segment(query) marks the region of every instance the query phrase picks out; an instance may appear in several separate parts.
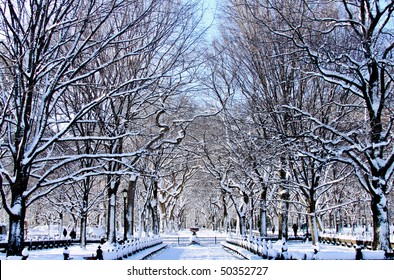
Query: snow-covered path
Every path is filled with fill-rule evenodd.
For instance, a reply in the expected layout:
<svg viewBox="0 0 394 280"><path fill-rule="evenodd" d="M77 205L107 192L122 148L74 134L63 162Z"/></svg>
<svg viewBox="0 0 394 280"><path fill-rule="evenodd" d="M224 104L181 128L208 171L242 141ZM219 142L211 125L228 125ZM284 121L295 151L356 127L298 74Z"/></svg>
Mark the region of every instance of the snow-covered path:
<svg viewBox="0 0 394 280"><path fill-rule="evenodd" d="M148 259L150 260L239 260L244 259L227 251L220 245L214 246L191 245L189 246L169 246L165 249L159 252L153 256Z"/></svg>

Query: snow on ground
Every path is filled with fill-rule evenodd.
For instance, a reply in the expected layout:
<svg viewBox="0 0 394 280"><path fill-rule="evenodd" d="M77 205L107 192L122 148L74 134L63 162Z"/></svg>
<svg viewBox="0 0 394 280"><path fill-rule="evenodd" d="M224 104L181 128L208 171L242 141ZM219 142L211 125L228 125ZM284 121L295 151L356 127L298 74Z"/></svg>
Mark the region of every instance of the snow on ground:
<svg viewBox="0 0 394 280"><path fill-rule="evenodd" d="M234 260L239 258L230 254L223 249L222 249L220 244L210 246L202 246L198 245L194 246L188 246L176 247L170 246L162 251L166 253L162 257L163 260L170 259L181 259L183 258L200 260L205 259L216 259L220 260L225 259L230 259ZM28 260L63 260L63 252L64 248L52 248L54 249L34 250L29 252ZM96 254L98 244L88 244L85 249L75 245L69 247L70 257L73 260L83 260L86 258ZM198 235L206 237L225 237L226 233L215 232L210 230L202 229ZM164 234L163 237L190 237L192 233L188 230L184 230L174 233ZM126 259L143 259L147 254L138 254L138 253ZM5 260L6 257L5 253L0 253L0 260ZM104 246L102 250L105 250Z"/></svg>
<svg viewBox="0 0 394 280"><path fill-rule="evenodd" d="M45 260L43 261L27 261L22 264L18 261L2 261L1 279L27 279L52 280L60 275L68 278L85 279L130 279L130 271L134 269L141 271L159 268L182 271L182 267L190 271L195 270L208 269L211 274L196 276L186 276L181 274L170 277L174 280L191 279L241 279L246 277L234 273L240 268L244 269L249 267L254 268L263 266L268 269L267 275L269 279L294 279L315 280L324 277L334 279L350 278L359 279L383 279L392 273L392 261L334 261L323 257L329 256L333 259L341 259L354 253L354 249L340 246L321 244L320 249L322 253L322 261L286 261L285 270L283 261L274 261L262 260L255 254L251 260L244 261L240 256L222 248L221 244L207 243L201 243L201 245L189 245L185 242L181 244L167 242L139 252L129 257L123 261L86 262L83 257L88 257L95 253L98 244L89 244L84 250L77 246L70 246L70 258L78 261L63 262L63 248L30 251L28 260ZM288 242L288 252L294 254L308 254L313 255L313 248L311 243L295 242ZM224 233L213 232L206 230L199 230L198 237L225 237ZM187 230L176 233L163 235L164 240L179 237L190 237L191 233ZM163 277L146 275L142 277L132 277L138 279L158 279ZM282 245L280 241L272 244L275 250L280 251ZM261 275L249 275L247 279L261 279ZM0 256L0 260L6 259L4 252ZM160 252L155 250L163 248ZM60 260L54 262L49 260Z"/></svg>
<svg viewBox="0 0 394 280"><path fill-rule="evenodd" d="M52 248L54 249L33 250L29 251L29 255L28 260L64 260L63 253L64 248ZM68 248L70 252L70 257L74 260L84 260L84 257L89 257L96 253L97 248L98 244L89 244L86 248L82 248L79 246L71 246ZM0 260L5 260L6 258L5 253L0 253Z"/></svg>
<svg viewBox="0 0 394 280"><path fill-rule="evenodd" d="M179 246L169 246L150 257L149 260L231 260L244 259L240 257L225 251L219 243L218 245L208 246L201 245ZM29 252L28 260L63 260L63 252L64 248L53 248L55 249L35 250ZM88 245L85 250L77 246L69 246L70 253L70 257L73 260L84 260L84 257L89 257L96 253L97 245ZM144 259L146 255L142 251L124 260ZM0 254L0 260L5 260L6 258L5 254ZM156 246L152 248L155 249Z"/></svg>
<svg viewBox="0 0 394 280"><path fill-rule="evenodd" d="M161 251L155 255L147 259L152 260L239 260L243 258L227 251L222 248L220 244L215 246L193 245L188 246L171 246L166 249Z"/></svg>
<svg viewBox="0 0 394 280"><path fill-rule="evenodd" d="M203 245L184 245L180 246L176 245L171 245L157 253L149 259L154 260L205 260L228 260L243 259L236 255L224 250L220 244ZM64 248L52 248L54 249L34 250L29 252L28 260L63 260L63 252ZM70 257L73 260L84 260L84 258L92 256L97 251L97 244L88 244L85 249L75 245L69 247L70 253ZM322 251L326 252L330 252L334 259L340 259L348 252L354 252L354 249L338 246L322 245ZM311 244L299 243L294 244L289 244L289 251L295 251L302 253L313 254L313 249ZM0 256L0 260L5 260L6 256L3 252ZM280 251L279 245L273 244L276 250ZM137 259L137 256L134 256L126 259ZM141 255L141 259L146 255Z"/></svg>
<svg viewBox="0 0 394 280"><path fill-rule="evenodd" d="M211 243L207 244L201 243L201 245L175 244L169 243L166 248L156 253L148 259L155 260L239 260L243 258L222 248L220 241L216 244ZM320 244L320 259L331 259L335 260L354 259L355 249L342 246L337 246L325 244ZM305 243L300 241L296 242L288 242L288 252L296 258L302 259L304 255L309 259L313 258L314 248L310 242ZM34 250L29 252L28 260L63 260L63 252L64 248L53 248L55 249ZM70 256L73 260L82 260L95 254L97 249L98 244L88 244L85 249L77 245L69 246ZM225 237L226 233L215 232L210 230L202 229L196 234L200 237ZM176 233L168 234L163 235L164 240L168 237L190 237L191 233L187 229ZM126 259L126 260L146 258L146 254L136 254ZM281 251L281 242L272 243L273 249L279 252ZM5 253L0 253L0 260L6 260ZM372 259L377 256L371 256ZM151 250L154 251L156 247Z"/></svg>

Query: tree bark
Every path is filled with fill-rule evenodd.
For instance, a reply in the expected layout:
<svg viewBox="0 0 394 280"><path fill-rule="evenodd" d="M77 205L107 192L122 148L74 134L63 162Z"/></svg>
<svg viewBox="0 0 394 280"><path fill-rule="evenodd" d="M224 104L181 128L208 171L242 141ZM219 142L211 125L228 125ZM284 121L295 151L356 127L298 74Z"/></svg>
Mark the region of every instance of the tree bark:
<svg viewBox="0 0 394 280"><path fill-rule="evenodd" d="M109 198L108 207L107 228L107 242L112 243L110 244L115 244L117 240L116 239L116 196L120 181L109 176L113 179L111 180L110 178L110 186L108 189L108 200Z"/></svg>
<svg viewBox="0 0 394 280"><path fill-rule="evenodd" d="M28 181L29 176L23 171L22 171L17 175L17 179L14 185L11 186L11 205L10 209L6 209L9 215L9 226L8 241L7 256L12 256L16 255L20 256L22 252L25 232L25 223L26 208L27 208L25 199L23 196L23 192L27 189ZM4 197L2 197L3 201L4 203Z"/></svg>
<svg viewBox="0 0 394 280"><path fill-rule="evenodd" d="M279 215L278 220L279 226L278 233L278 237L280 240L284 238L286 241L288 238L288 220L289 196L290 198L289 190L281 185L280 188L280 198ZM286 174L283 168L280 172L280 179L283 183L286 179Z"/></svg>
<svg viewBox="0 0 394 280"><path fill-rule="evenodd" d="M151 202L152 218L152 229L154 237L159 235L159 227L158 208L158 183L155 179L153 182L152 198Z"/></svg>
<svg viewBox="0 0 394 280"><path fill-rule="evenodd" d="M373 215L373 227L374 233L373 242L372 246L374 250L383 250L387 252L391 250L390 235L390 231L388 215L387 198L383 193L378 193L372 196L371 204L371 208Z"/></svg>
<svg viewBox="0 0 394 280"><path fill-rule="evenodd" d="M138 177L134 177L129 180L129 183L127 191L127 212L126 216L127 218L127 222L125 226L127 228L125 228L127 235L127 239L132 240L134 236L134 223L135 223L134 219L135 199L135 194Z"/></svg>
<svg viewBox="0 0 394 280"><path fill-rule="evenodd" d="M9 226L8 241L7 256L20 256L22 252L24 245L23 246L24 238L24 224L26 211L26 207L23 200L22 195L13 195L13 202L11 208L16 211L9 216Z"/></svg>
<svg viewBox="0 0 394 280"><path fill-rule="evenodd" d="M80 247L82 248L86 248L87 240L87 229L88 207L88 193L85 192L82 199L82 207L81 218L80 225L81 223L80 230Z"/></svg>
<svg viewBox="0 0 394 280"><path fill-rule="evenodd" d="M87 229L87 213L83 213L81 219L80 236L80 247L82 248L86 248L87 240Z"/></svg>
<svg viewBox="0 0 394 280"><path fill-rule="evenodd" d="M260 230L260 237L267 237L267 201L266 203L267 189L265 188L264 187L260 194L260 206L261 204L260 211L260 217L261 221Z"/></svg>
<svg viewBox="0 0 394 280"><path fill-rule="evenodd" d="M318 231L316 215L315 210L315 206L313 202L310 202L310 204L308 207L308 215L307 215L309 227L310 232L312 240L312 244L315 245L318 243Z"/></svg>

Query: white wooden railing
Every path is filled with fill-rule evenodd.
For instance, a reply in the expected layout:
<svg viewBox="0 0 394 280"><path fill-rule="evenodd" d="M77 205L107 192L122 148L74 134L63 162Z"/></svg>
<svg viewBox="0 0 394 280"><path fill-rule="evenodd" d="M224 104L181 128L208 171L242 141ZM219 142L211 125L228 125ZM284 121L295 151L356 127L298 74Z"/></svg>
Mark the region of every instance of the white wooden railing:
<svg viewBox="0 0 394 280"><path fill-rule="evenodd" d="M136 239L132 241L127 240L124 244L120 244L105 246L102 247L103 255L104 260L115 260L127 258L129 256L138 252L154 246L163 243L162 239L159 237L148 237L146 238Z"/></svg>
<svg viewBox="0 0 394 280"><path fill-rule="evenodd" d="M275 247L270 240L266 241L265 239L262 240L258 237L247 237L231 235L226 238L227 243L238 246L265 259L308 259L310 260L315 259L328 260L337 258L340 254L341 259L355 260L357 257L357 252L361 253L362 247L356 246L353 248L356 250L342 251L338 254L334 251L326 250L321 250L320 244L313 246L312 245L310 250L304 250L300 251L294 250L289 250L287 243L283 238L280 242L275 242ZM389 256L382 250L375 251L367 250L362 250L362 259L384 259Z"/></svg>
<svg viewBox="0 0 394 280"><path fill-rule="evenodd" d="M245 237L233 235L229 235L226 239L226 242L243 248L266 259L277 259L281 257L281 252L274 249L271 240L266 241L264 238L261 242L261 239L257 237ZM287 247L286 243L282 247L282 252L287 251Z"/></svg>

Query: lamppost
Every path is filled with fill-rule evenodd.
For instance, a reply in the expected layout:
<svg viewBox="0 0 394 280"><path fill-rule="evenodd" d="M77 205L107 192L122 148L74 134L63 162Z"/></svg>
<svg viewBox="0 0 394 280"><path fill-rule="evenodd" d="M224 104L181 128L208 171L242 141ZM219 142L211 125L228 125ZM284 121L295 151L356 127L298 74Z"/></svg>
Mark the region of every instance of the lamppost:
<svg viewBox="0 0 394 280"><path fill-rule="evenodd" d="M127 238L127 226L126 228L127 222L127 215L126 202L128 194L127 188L122 191L124 203L124 211L123 215L124 221L124 242Z"/></svg>

